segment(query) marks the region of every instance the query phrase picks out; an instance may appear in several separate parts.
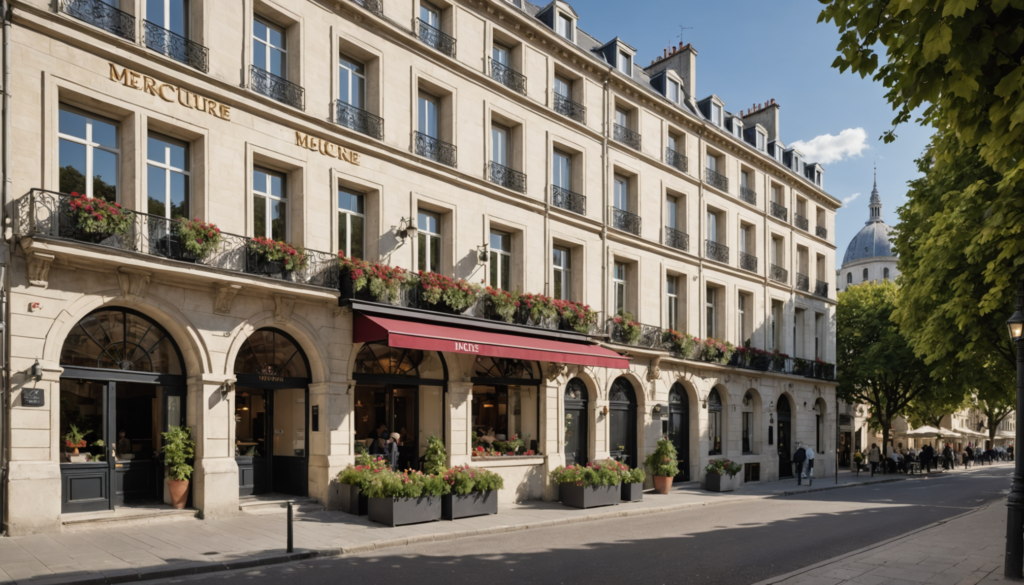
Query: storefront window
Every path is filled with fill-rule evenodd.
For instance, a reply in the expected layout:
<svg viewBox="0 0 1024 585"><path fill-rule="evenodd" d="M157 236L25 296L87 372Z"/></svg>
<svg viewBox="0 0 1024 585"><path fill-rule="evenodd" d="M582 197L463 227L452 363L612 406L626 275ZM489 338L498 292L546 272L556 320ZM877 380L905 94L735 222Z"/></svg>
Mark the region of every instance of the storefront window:
<svg viewBox="0 0 1024 585"><path fill-rule="evenodd" d="M474 448L479 447L501 449L508 446L499 444L517 438L522 441L522 446L516 449L517 454L537 452L538 438L537 385L539 381L536 366L533 362L477 356L471 410L472 416L471 424L474 435Z"/></svg>
<svg viewBox="0 0 1024 585"><path fill-rule="evenodd" d="M255 374L285 378L309 378L309 370L302 352L290 338L281 332L269 329L256 331L245 340L235 363L235 373Z"/></svg>
<svg viewBox="0 0 1024 585"><path fill-rule="evenodd" d="M72 329L63 346L60 361L61 365L183 375L181 359L172 340L161 327L142 316L122 310L100 310L85 317Z"/></svg>

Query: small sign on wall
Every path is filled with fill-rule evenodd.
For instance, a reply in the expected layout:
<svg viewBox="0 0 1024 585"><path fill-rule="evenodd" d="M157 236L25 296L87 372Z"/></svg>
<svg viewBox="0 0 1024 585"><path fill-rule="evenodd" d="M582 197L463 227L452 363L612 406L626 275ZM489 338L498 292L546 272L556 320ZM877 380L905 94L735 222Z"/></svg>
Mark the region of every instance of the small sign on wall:
<svg viewBox="0 0 1024 585"><path fill-rule="evenodd" d="M315 432L319 431L319 405L313 405L311 409L311 431Z"/></svg>
<svg viewBox="0 0 1024 585"><path fill-rule="evenodd" d="M27 388L22 390L21 395L21 405L25 407L41 407L45 406L45 394L43 389L35 388Z"/></svg>

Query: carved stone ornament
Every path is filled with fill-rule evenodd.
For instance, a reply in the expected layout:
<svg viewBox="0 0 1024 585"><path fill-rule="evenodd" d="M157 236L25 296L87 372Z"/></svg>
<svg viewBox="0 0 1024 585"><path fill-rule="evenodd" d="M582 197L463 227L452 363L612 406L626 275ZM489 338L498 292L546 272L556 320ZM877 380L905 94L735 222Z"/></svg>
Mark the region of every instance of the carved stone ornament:
<svg viewBox="0 0 1024 585"><path fill-rule="evenodd" d="M214 303L214 312L220 314L230 314L232 302L235 297L242 289L242 285L232 284L218 284L216 288Z"/></svg>
<svg viewBox="0 0 1024 585"><path fill-rule="evenodd" d="M118 268L117 275L121 295L131 303L137 303L143 300L147 294L151 279L151 273L139 271L135 271L123 268Z"/></svg>
<svg viewBox="0 0 1024 585"><path fill-rule="evenodd" d="M44 254L36 252L31 252L27 255L29 283L33 286L37 286L45 288L48 286L48 274L51 264L56 257L51 254Z"/></svg>
<svg viewBox="0 0 1024 585"><path fill-rule="evenodd" d="M647 374L647 381L653 382L661 378L660 357L657 357L653 359L651 364L648 369Z"/></svg>
<svg viewBox="0 0 1024 585"><path fill-rule="evenodd" d="M333 307L333 316L337 317L349 318L352 314L351 308L347 306Z"/></svg>
<svg viewBox="0 0 1024 585"><path fill-rule="evenodd" d="M275 322L279 324L285 323L290 320L294 308L296 297L292 296L279 295L275 295Z"/></svg>
<svg viewBox="0 0 1024 585"><path fill-rule="evenodd" d="M556 380L567 371L567 365L563 363L550 362L548 365L545 375L547 381L552 382Z"/></svg>

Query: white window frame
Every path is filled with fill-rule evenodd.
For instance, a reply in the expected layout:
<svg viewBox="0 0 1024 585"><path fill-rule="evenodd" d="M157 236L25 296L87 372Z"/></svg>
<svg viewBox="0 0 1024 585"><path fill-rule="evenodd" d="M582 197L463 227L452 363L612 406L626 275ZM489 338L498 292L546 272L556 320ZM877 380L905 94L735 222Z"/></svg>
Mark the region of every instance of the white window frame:
<svg viewBox="0 0 1024 585"><path fill-rule="evenodd" d="M615 124L616 124L625 128L630 128L629 120L630 118L629 111L622 108L617 107L615 110Z"/></svg>
<svg viewBox="0 0 1024 585"><path fill-rule="evenodd" d="M554 93L568 100L572 101L573 81L563 76L555 74L554 79L554 83L553 85ZM559 84L564 85L565 89L564 93L559 92Z"/></svg>
<svg viewBox="0 0 1024 585"><path fill-rule="evenodd" d="M628 304L627 267L625 263L615 262L613 265L612 279L613 287L613 305L616 315L619 311L626 312L628 309Z"/></svg>
<svg viewBox="0 0 1024 585"><path fill-rule="evenodd" d="M672 330L679 331L679 277L672 275L667 275L666 280L666 304L667 312L666 319L667 327Z"/></svg>
<svg viewBox="0 0 1024 585"><path fill-rule="evenodd" d="M666 89L666 97L674 103L679 103L680 89L680 84L676 81L672 79L668 79Z"/></svg>
<svg viewBox="0 0 1024 585"><path fill-rule="evenodd" d="M443 263L442 252L443 254L443 244L442 237L440 233L442 220L440 215L436 213L420 209L417 212L417 225L419 234L423 234L424 237L418 245L426 248L422 252L425 263L425 265L419 265L419 258L417 258L417 268L426 272L440 273L442 270L442 266L432 266L431 261L432 253L436 247L440 251L438 254L438 262ZM433 219L436 223L437 231L430 231L429 227L429 223L423 224L419 219L424 216Z"/></svg>
<svg viewBox="0 0 1024 585"><path fill-rule="evenodd" d="M441 11L436 6L421 0L420 5L419 20L436 29L441 30L440 21L440 17ZM428 18L426 20L422 17L426 14Z"/></svg>
<svg viewBox="0 0 1024 585"><path fill-rule="evenodd" d="M507 68L511 69L511 65L510 62L512 54L512 50L509 48L499 43L496 42L492 44L492 60Z"/></svg>
<svg viewBox="0 0 1024 585"><path fill-rule="evenodd" d="M184 31L180 34L172 30L169 25L170 17L170 4L172 0L161 0L162 7L161 22L157 23L148 10L148 1L145 3L147 8L146 20L169 31L179 34L186 39L190 39L189 30L189 23L190 11L189 0L181 0L182 6ZM114 7L119 8L116 4Z"/></svg>
<svg viewBox="0 0 1024 585"><path fill-rule="evenodd" d="M552 157L552 183L556 186L572 192L572 173L573 157L568 153L553 148Z"/></svg>
<svg viewBox="0 0 1024 585"><path fill-rule="evenodd" d="M713 171L718 172L718 157L715 155L707 152L706 157L706 168Z"/></svg>
<svg viewBox="0 0 1024 585"><path fill-rule="evenodd" d="M613 207L625 211L629 211L629 178L615 173L613 180Z"/></svg>
<svg viewBox="0 0 1024 585"><path fill-rule="evenodd" d="M632 77L632 56L621 49L617 49L617 69L622 73L629 77Z"/></svg>
<svg viewBox="0 0 1024 585"><path fill-rule="evenodd" d="M716 335L717 331L716 321L717 317L717 292L714 287L706 286L706 325L705 334L706 338L717 339Z"/></svg>
<svg viewBox="0 0 1024 585"><path fill-rule="evenodd" d="M719 243L718 236L718 213L714 211L708 210L707 213L707 239L712 242Z"/></svg>
<svg viewBox="0 0 1024 585"><path fill-rule="evenodd" d="M190 171L185 168L177 168L171 165L170 145L164 146L163 162L159 162L153 159L154 153L148 151L148 138L152 137L165 143L178 142L185 148L185 158L186 166L190 166L191 149L188 143L181 142L162 135L152 133L147 136L147 167L151 166L162 170L164 175L165 219L171 219L170 213L171 209L171 178L173 173L178 173L185 177L186 192L185 193L187 214L185 220L192 211L191 200L191 192L192 184ZM147 170L147 201L149 188L148 181L149 174Z"/></svg>
<svg viewBox="0 0 1024 585"><path fill-rule="evenodd" d="M554 286L552 289L552 296L561 300L571 300L572 296L572 272L571 259L572 253L570 249L559 246L554 246L552 258L553 274L553 282L558 282L561 288L562 296L559 298L555 293Z"/></svg>
<svg viewBox="0 0 1024 585"><path fill-rule="evenodd" d="M511 265L512 257L511 250L506 250L502 248L495 248L492 244L494 235L503 238L507 238L510 247L512 242L512 238L511 234L497 230L492 229L490 232L489 248L491 253L490 262L497 263L497 277L498 282L489 282L493 288L500 288L505 291L500 285L502 280L502 274L508 274L509 288L512 288L511 273ZM489 270L488 274L489 280L493 272Z"/></svg>
<svg viewBox="0 0 1024 585"><path fill-rule="evenodd" d="M365 64L353 59L351 59L344 55L339 55L339 98L342 102L360 109L366 110L366 89ZM353 104L352 95L352 77L358 78L360 81L361 94L359 97L359 105ZM349 81L347 85L349 92L348 96L341 95L340 89L341 85L340 81L342 77L348 77ZM348 65L359 66L365 73L360 73Z"/></svg>
<svg viewBox="0 0 1024 585"><path fill-rule="evenodd" d="M288 194L288 184L286 175L266 168L258 167L254 170L264 173L266 176L266 184L262 186L262 192L259 185L253 184L253 195L262 197L264 199L265 211L265 227L266 231L263 235L254 233L254 237L264 237L269 239L273 239L272 201L278 201L284 205L286 219L284 241L290 241L291 223L291 216L287 194ZM280 197L270 194L270 176L278 176L282 178L282 194Z"/></svg>
<svg viewBox="0 0 1024 585"><path fill-rule="evenodd" d="M556 33L571 42L574 40L574 23L572 18L561 12L556 12Z"/></svg>
<svg viewBox="0 0 1024 585"><path fill-rule="evenodd" d="M86 135L85 139L66 134L60 133L58 121L58 138L86 146L85 196L93 198L93 177L94 173L93 160L94 148L115 154L115 164L118 175L115 179L115 201L120 202L120 151L119 147L121 135L119 123L101 118L78 109L61 105L59 108L83 117L86 121ZM92 138L93 122L99 122L111 124L115 129L115 137L118 147L113 148L94 142Z"/></svg>
<svg viewBox="0 0 1024 585"><path fill-rule="evenodd" d="M746 293L739 292L737 299L738 328L737 333L738 334L737 345L739 346L743 345L748 336L746 334Z"/></svg>
<svg viewBox="0 0 1024 585"><path fill-rule="evenodd" d="M672 195L666 195L666 226L674 230L678 230L678 213L679 197Z"/></svg>
<svg viewBox="0 0 1024 585"><path fill-rule="evenodd" d="M419 133L434 139L439 139L440 127L440 104L438 99L430 94L420 91L417 97L417 129ZM434 114L434 120L433 120L435 131L432 135L430 132L430 114L432 110Z"/></svg>
<svg viewBox="0 0 1024 585"><path fill-rule="evenodd" d="M287 79L288 71L288 63L287 50L285 46L278 47L271 44L269 31L272 29L280 33L283 45L286 45L287 41L286 32L284 28L273 24L262 18L255 16L254 19L267 28L267 35L266 39L256 36L255 26L253 32L254 52L257 44L263 45L265 62L268 68L263 70L282 79ZM281 52L282 56L281 62L282 68L280 73L273 73L269 68L272 62L271 57L272 48Z"/></svg>
<svg viewBox="0 0 1024 585"><path fill-rule="evenodd" d="M756 134L756 147L758 151L764 152L766 148L766 139L767 137L765 133L757 129Z"/></svg>
<svg viewBox="0 0 1024 585"><path fill-rule="evenodd" d="M502 125L492 122L491 127L491 162L498 164L509 169L509 152L510 130Z"/></svg>
<svg viewBox="0 0 1024 585"><path fill-rule="evenodd" d="M364 193L357 192L347 189L343 189L339 187L337 191L343 191L351 195L360 197L364 211L361 213L348 209L344 209L339 206L336 211L339 213L339 222L343 216L346 223L346 233L348 241L344 242L338 241L338 249L346 251L350 256L352 247L351 243L352 231L352 224L351 219L353 216L363 218L363 238L362 247L365 256L365 240L366 218L365 211L366 205L366 197Z"/></svg>
<svg viewBox="0 0 1024 585"><path fill-rule="evenodd" d="M712 103L711 107L712 117L712 123L717 126L721 127L723 122L723 109L719 104Z"/></svg>

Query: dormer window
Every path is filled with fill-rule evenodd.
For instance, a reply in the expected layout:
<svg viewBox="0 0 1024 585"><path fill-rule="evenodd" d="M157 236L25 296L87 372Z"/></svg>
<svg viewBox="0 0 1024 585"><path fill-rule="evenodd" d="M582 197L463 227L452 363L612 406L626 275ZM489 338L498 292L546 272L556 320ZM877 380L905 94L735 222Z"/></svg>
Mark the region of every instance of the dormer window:
<svg viewBox="0 0 1024 585"><path fill-rule="evenodd" d="M557 34L572 42L574 37L573 32L573 28L574 28L572 19L567 15L559 13L556 20L556 30Z"/></svg>
<svg viewBox="0 0 1024 585"><path fill-rule="evenodd" d="M632 73L632 58L630 54L625 51L620 50L618 53L618 58L617 69L624 74L631 77Z"/></svg>
<svg viewBox="0 0 1024 585"><path fill-rule="evenodd" d="M766 147L766 134L760 131L756 131L756 147L758 151L765 151Z"/></svg>
<svg viewBox="0 0 1024 585"><path fill-rule="evenodd" d="M712 104L711 110L712 114L712 123L717 126L722 126L722 107L716 104Z"/></svg>
<svg viewBox="0 0 1024 585"><path fill-rule="evenodd" d="M675 81L670 79L668 81L666 94L668 99L674 103L679 103L679 92L680 88L679 83Z"/></svg>
<svg viewBox="0 0 1024 585"><path fill-rule="evenodd" d="M793 170L798 173L800 172L800 156L795 153L794 152L793 159Z"/></svg>
<svg viewBox="0 0 1024 585"><path fill-rule="evenodd" d="M733 118L732 125L733 135L738 138L742 140L743 138L743 127L741 122L737 118Z"/></svg>

